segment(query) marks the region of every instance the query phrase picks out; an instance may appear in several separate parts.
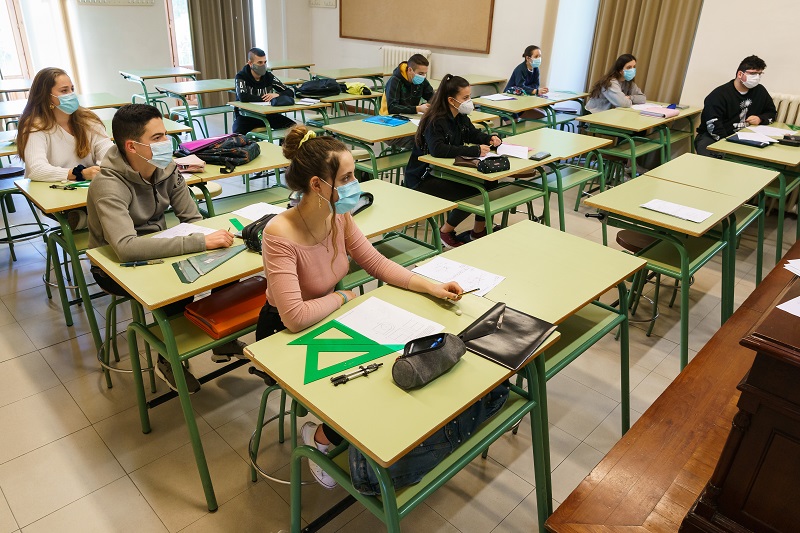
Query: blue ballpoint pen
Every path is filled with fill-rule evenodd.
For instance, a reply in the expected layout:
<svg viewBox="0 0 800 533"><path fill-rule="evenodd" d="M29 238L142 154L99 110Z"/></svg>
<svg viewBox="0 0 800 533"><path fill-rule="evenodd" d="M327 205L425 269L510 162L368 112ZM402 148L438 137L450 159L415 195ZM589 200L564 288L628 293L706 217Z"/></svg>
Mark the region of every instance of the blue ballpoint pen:
<svg viewBox="0 0 800 533"><path fill-rule="evenodd" d="M154 260L150 260L136 261L124 262L120 263L120 267L130 267L143 266L157 264L162 264L164 261L161 259Z"/></svg>

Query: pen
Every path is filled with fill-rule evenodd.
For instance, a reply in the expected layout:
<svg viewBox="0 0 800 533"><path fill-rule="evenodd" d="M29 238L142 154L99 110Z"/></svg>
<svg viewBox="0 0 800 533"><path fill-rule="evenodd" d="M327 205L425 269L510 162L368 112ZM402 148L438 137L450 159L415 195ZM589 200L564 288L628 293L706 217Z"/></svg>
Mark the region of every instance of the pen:
<svg viewBox="0 0 800 533"><path fill-rule="evenodd" d="M131 267L151 265L158 264L162 264L164 261L161 259L154 260L148 260L136 261L124 262L120 263L120 267Z"/></svg>
<svg viewBox="0 0 800 533"><path fill-rule="evenodd" d="M461 296L479 291L482 289L478 288L475 288L468 291L463 292L459 295ZM446 299L450 300L449 298Z"/></svg>

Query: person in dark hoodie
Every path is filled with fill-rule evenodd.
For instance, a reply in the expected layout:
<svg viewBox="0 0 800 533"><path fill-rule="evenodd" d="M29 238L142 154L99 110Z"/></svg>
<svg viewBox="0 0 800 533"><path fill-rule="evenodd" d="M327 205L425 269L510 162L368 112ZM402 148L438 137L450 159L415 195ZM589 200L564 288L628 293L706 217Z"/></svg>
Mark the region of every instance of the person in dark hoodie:
<svg viewBox="0 0 800 533"><path fill-rule="evenodd" d="M511 87L518 87L523 89L529 94L542 96L548 92L548 88L540 86L540 72L539 68L542 60L542 53L540 48L534 45L530 45L525 48L522 56L524 61L516 66L509 79L504 91L508 91Z"/></svg>
<svg viewBox="0 0 800 533"><path fill-rule="evenodd" d="M405 62L400 63L386 83L380 111L381 115L425 113L430 107L428 103L433 96L434 91L427 78L429 62L422 54L414 54ZM414 146L413 136L392 140L386 143L397 148L410 149Z"/></svg>
<svg viewBox="0 0 800 533"><path fill-rule="evenodd" d="M266 53L261 48L251 48L248 52L248 61L235 77L235 84L236 100L242 102L269 102L281 95L294 99L294 91L287 87L275 76L268 69L266 65ZM234 133L245 134L257 128L265 127L261 120L243 116L235 107L233 129ZM296 123L282 114L270 114L265 117L272 129L280 129L290 127Z"/></svg>
<svg viewBox="0 0 800 533"><path fill-rule="evenodd" d="M101 169L91 182L87 199L89 238L89 248L110 245L121 262L155 259L220 248L231 247L234 236L224 229L205 236L200 233L164 239L151 239L144 236L166 229L165 211L171 206L179 221L189 223L198 221L202 218L183 178L172 159L172 142L167 136L161 113L155 107L142 104L133 104L121 107L113 117L112 129L115 146L110 147L100 165ZM111 294L128 297L127 291L98 267L92 266L91 271L99 287ZM214 349L212 359L217 362L229 362L231 355L242 356L244 344L239 341L233 341ZM156 373L175 391L176 387L171 364L160 354L156 366ZM182 312L192 297L166 306L165 311L168 316ZM198 391L200 383L184 368L184 373L190 394Z"/></svg>
<svg viewBox="0 0 800 533"><path fill-rule="evenodd" d="M705 99L700 123L695 141L696 152L701 155L716 157L707 147L720 139L736 133L740 129L761 124L771 124L776 118L777 112L773 100L764 86L759 83L767 64L759 57L752 55L743 59L737 69L735 78L713 90Z"/></svg>
<svg viewBox="0 0 800 533"><path fill-rule="evenodd" d="M487 134L475 127L468 116L475 107L471 99L471 86L465 78L446 74L431 101L431 108L422 118L415 137L415 143L404 174L404 185L421 192L452 201L460 200L477 194L476 188L431 175L431 168L418 157L429 154L435 157L452 158L459 156L479 157L488 155L491 147L498 147L503 142L497 134ZM473 228L456 236L455 228L469 216L468 212L455 209L450 212L445 223L440 229L442 242L449 248L456 247L486 235L485 218L476 215ZM484 181L484 188L491 189L497 186L497 181Z"/></svg>

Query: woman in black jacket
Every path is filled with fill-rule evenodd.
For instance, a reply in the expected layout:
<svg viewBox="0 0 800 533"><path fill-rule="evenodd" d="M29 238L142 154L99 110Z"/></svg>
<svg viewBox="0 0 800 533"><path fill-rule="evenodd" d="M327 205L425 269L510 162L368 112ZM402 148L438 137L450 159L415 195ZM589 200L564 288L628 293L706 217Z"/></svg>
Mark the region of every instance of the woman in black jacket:
<svg viewBox="0 0 800 533"><path fill-rule="evenodd" d="M474 108L471 98L471 87L464 78L447 74L430 102L430 109L422 118L416 134L415 143L405 174L405 186L434 196L453 201L460 200L477 194L476 188L432 176L428 165L418 160L421 155L429 154L435 157L450 158L465 156L477 157L488 155L491 146L499 146L503 141L495 134L489 135L475 128L468 116ZM455 209L449 215L446 222L440 229L443 243L449 247L455 247L486 235L485 219L477 215L473 229L456 236L454 228L468 217L470 213ZM496 186L496 182L484 182L484 187L490 189Z"/></svg>

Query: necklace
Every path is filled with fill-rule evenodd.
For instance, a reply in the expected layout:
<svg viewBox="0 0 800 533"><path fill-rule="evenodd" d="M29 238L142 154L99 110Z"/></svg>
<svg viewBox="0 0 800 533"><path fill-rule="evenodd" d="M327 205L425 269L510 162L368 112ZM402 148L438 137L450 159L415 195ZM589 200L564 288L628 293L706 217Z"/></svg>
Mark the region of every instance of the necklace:
<svg viewBox="0 0 800 533"><path fill-rule="evenodd" d="M322 241L325 247L327 253L328 250L329 252L327 240L327 237L330 232L329 230L322 240L318 240L305 220L299 205L296 209L298 214L299 214L302 221L310 235L311 235L313 240L316 241L315 244L319 244Z"/></svg>

